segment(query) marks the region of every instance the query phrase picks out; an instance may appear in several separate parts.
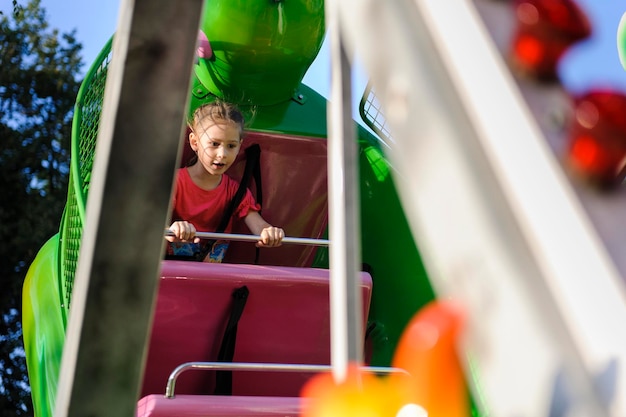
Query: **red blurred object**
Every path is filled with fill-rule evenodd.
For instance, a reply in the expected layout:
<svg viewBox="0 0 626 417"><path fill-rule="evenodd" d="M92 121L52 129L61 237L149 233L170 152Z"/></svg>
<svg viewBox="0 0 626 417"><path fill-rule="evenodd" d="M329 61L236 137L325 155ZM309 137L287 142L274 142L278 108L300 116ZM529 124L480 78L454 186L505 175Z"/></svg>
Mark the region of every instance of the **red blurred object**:
<svg viewBox="0 0 626 417"><path fill-rule="evenodd" d="M559 60L565 51L573 44L590 36L591 32L591 25L586 16L573 0L516 0L514 4L518 25L513 40L511 55L514 64L521 71L539 80L546 81L553 81L558 79L557 68Z"/></svg>
<svg viewBox="0 0 626 417"><path fill-rule="evenodd" d="M617 92L606 90L593 90L575 99L575 111L569 139L568 163L578 174L602 187L612 187L622 183L626 175L626 95Z"/></svg>

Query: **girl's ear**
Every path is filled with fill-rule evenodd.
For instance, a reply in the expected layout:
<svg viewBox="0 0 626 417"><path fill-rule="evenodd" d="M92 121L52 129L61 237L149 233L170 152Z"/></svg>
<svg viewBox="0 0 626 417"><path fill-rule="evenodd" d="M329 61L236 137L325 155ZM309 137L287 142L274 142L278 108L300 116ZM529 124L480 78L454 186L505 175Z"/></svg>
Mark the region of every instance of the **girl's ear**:
<svg viewBox="0 0 626 417"><path fill-rule="evenodd" d="M197 152L198 148L198 138L196 134L192 131L189 134L189 142L190 146L194 152Z"/></svg>

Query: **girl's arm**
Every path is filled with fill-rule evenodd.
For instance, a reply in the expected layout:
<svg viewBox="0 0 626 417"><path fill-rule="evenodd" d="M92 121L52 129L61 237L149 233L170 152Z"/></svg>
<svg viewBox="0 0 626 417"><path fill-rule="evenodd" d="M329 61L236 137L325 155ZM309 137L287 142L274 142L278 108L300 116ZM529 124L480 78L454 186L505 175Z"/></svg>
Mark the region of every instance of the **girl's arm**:
<svg viewBox="0 0 626 417"><path fill-rule="evenodd" d="M259 213L253 210L249 211L244 220L247 226L253 234L262 236L256 245L259 247L276 247L282 245L282 240L285 235L283 229L273 226L263 219Z"/></svg>

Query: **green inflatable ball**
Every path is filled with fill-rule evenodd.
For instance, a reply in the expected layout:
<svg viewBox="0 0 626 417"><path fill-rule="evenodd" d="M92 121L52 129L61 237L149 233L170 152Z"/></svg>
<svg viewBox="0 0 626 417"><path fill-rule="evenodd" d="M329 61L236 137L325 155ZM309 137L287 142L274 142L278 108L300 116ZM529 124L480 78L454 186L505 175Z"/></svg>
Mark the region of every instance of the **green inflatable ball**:
<svg viewBox="0 0 626 417"><path fill-rule="evenodd" d="M621 19L618 27L617 36L617 46L620 62L626 71L626 14L625 12Z"/></svg>

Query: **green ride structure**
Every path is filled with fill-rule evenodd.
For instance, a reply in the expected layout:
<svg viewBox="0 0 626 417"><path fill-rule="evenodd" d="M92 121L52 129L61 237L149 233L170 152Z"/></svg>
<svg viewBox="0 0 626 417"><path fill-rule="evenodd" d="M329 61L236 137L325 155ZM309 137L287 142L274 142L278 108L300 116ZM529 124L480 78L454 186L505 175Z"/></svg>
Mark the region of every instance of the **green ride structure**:
<svg viewBox="0 0 626 417"><path fill-rule="evenodd" d="M301 81L318 54L325 36L324 7L323 1L296 1L238 0L226 2L207 1L201 27L200 48L193 69L193 80L189 112L205 102L221 99L236 103L250 119L245 143L260 143L262 183L249 188L258 195L258 187L262 187L264 216L274 224L281 225L289 236L320 238L327 236L327 176L326 171L327 99ZM86 75L76 101L71 144L71 166L67 202L58 232L45 243L28 271L23 290L23 328L28 369L36 417L53 415L62 354L77 266L108 68L112 58L111 41L104 48ZM412 316L423 306L434 299L434 293L422 263L419 248L411 233L394 184L394 171L386 159L384 141L355 122L358 140L362 263L364 274L371 278L368 291L366 357L371 366L389 366L400 336ZM328 249L324 247L298 247L285 245L281 248L261 253L258 264L279 275L286 271L313 276L328 269ZM254 248L248 244L232 242L225 264L192 264L194 269L228 268L235 276L241 268L254 268ZM370 118L376 97L368 89L359 109L364 122L382 136L380 121ZM244 155L231 169L234 176L241 175ZM187 268L178 261L163 261L164 268ZM159 358L148 359L147 371ZM168 284L161 284L160 292L168 291ZM145 388L143 394L156 394ZM207 357L186 360L211 360ZM284 346L296 351L298 346ZM165 379L157 384L165 387Z"/></svg>

